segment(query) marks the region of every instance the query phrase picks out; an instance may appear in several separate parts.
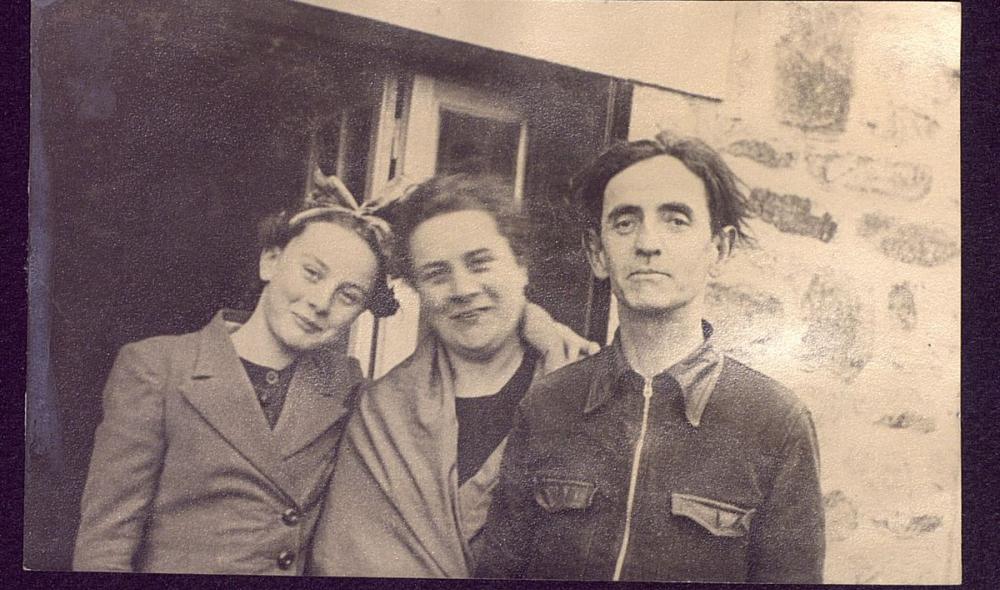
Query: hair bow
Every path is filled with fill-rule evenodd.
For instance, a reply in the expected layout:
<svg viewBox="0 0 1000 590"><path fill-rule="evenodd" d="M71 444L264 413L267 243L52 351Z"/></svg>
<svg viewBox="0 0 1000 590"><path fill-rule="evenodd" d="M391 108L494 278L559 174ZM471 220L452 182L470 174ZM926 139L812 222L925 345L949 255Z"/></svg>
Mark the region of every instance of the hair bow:
<svg viewBox="0 0 1000 590"><path fill-rule="evenodd" d="M371 228L380 246L383 250L387 247L391 233L391 225L376 213L388 203L378 202L359 204L356 198L336 175L325 176L318 167L313 170L311 186L305 197L303 210L291 217L288 225L295 225L307 219L328 213L332 210L349 214L359 220L367 227Z"/></svg>

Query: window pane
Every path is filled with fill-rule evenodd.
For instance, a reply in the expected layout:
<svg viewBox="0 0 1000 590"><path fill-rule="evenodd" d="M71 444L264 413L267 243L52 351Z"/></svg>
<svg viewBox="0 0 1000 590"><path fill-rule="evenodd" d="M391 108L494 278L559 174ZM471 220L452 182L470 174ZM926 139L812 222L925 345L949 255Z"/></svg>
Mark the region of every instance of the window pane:
<svg viewBox="0 0 1000 590"><path fill-rule="evenodd" d="M520 130L520 123L508 122L441 109L440 116L439 147L436 166L437 174L468 173L496 175L510 184L512 196L515 181Z"/></svg>

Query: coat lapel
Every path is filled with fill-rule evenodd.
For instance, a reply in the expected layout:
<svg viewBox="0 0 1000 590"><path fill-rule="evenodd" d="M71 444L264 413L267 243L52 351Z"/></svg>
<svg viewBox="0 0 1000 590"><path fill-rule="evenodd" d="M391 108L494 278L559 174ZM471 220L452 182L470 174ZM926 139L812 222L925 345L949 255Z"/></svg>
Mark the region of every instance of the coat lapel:
<svg viewBox="0 0 1000 590"><path fill-rule="evenodd" d="M283 467L280 449L264 417L251 384L231 342L222 313L201 331L195 363L189 380L181 384L181 392L202 417L236 450L290 499L295 499L290 487L291 481Z"/></svg>
<svg viewBox="0 0 1000 590"><path fill-rule="evenodd" d="M363 378L360 367L354 359L343 355L321 352L302 357L291 382L283 411L275 430L283 457L288 458L314 441L348 413L353 405L354 395Z"/></svg>

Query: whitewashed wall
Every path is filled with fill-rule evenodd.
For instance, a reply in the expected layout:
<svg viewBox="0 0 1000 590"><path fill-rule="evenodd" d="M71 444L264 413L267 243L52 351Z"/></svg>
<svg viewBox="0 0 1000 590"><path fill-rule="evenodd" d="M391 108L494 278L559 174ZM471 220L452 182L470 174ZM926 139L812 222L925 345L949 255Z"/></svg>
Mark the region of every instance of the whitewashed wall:
<svg viewBox="0 0 1000 590"><path fill-rule="evenodd" d="M633 139L649 137L662 127L700 136L720 150L751 190L759 217L752 224L759 248L737 251L725 274L710 290L711 316L723 347L732 355L786 383L811 407L820 441L829 544L825 581L832 583L954 583L960 581L960 447L959 430L960 356L959 5L939 3L742 3L737 6L733 43L728 56L726 91L720 102L640 86L635 90L630 134Z"/></svg>

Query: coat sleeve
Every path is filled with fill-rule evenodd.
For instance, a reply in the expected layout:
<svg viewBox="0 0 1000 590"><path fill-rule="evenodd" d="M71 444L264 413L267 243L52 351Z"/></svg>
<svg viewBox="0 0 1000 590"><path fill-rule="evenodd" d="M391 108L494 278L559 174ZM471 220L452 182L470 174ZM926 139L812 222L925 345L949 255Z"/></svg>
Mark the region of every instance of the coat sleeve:
<svg viewBox="0 0 1000 590"><path fill-rule="evenodd" d="M76 540L73 561L73 570L100 571L132 571L134 557L141 543L144 529L155 492L165 450L162 386L165 372L153 362L155 350L150 350L140 343L124 346L115 361L103 394L103 419L97 430L87 479L81 505L81 521Z"/></svg>
<svg viewBox="0 0 1000 590"><path fill-rule="evenodd" d="M750 582L818 584L822 582L825 549L824 514L819 478L819 453L814 426L809 412L802 408L793 416L778 458L779 462L770 492L755 517L751 537L750 557L751 561Z"/></svg>
<svg viewBox="0 0 1000 590"><path fill-rule="evenodd" d="M524 577L530 555L539 508L533 497L528 467L531 462L528 450L528 424L519 408L512 428L501 465L499 480L481 537L480 553L477 557L474 572L475 577L505 579Z"/></svg>

